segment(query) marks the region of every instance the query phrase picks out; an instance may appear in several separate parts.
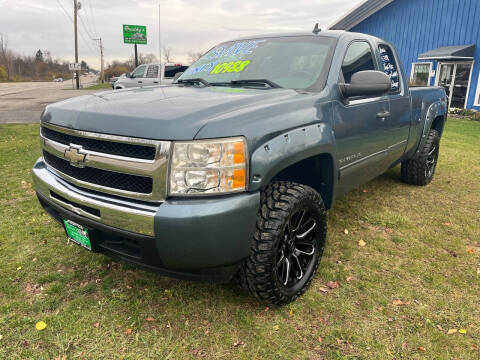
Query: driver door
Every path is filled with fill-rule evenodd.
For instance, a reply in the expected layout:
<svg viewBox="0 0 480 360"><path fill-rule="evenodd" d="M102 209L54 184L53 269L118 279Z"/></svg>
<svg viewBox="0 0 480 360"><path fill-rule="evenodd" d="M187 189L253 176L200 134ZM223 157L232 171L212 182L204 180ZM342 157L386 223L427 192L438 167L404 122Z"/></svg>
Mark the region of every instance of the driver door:
<svg viewBox="0 0 480 360"><path fill-rule="evenodd" d="M140 65L133 71L131 75L130 80L127 87L139 87L143 86L143 83L146 70L147 66L145 65Z"/></svg>
<svg viewBox="0 0 480 360"><path fill-rule="evenodd" d="M379 96L375 95L350 98L334 102L334 131L337 144L337 154L339 163L340 177L338 186L339 194L344 193L352 188L372 179L385 171L387 167L386 163L387 147L385 141L385 122L389 115L389 100L387 95ZM371 70L378 70L378 64L371 45L367 41L359 40L351 42L346 51L340 73L339 83L343 82L350 83L352 75L360 71Z"/></svg>

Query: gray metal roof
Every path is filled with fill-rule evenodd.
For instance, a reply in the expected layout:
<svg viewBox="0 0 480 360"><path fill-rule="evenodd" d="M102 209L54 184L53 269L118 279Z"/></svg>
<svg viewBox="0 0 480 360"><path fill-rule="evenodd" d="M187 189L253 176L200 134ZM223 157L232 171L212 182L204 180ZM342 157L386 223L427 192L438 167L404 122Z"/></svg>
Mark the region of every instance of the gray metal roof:
<svg viewBox="0 0 480 360"><path fill-rule="evenodd" d="M336 21L336 22L329 26L329 30L349 30L380 10L381 9L392 2L394 0L364 0L360 5L353 9Z"/></svg>
<svg viewBox="0 0 480 360"><path fill-rule="evenodd" d="M442 47L423 53L419 55L418 59L463 59L474 60L475 46L476 45L472 44L470 45L466 45L450 46Z"/></svg>

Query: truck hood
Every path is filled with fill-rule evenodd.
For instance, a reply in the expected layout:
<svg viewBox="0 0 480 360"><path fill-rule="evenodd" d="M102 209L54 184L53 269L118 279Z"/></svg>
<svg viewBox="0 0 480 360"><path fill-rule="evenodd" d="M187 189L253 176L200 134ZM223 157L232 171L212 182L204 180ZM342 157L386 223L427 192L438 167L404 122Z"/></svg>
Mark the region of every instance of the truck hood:
<svg viewBox="0 0 480 360"><path fill-rule="evenodd" d="M73 129L109 134L161 140L189 140L194 139L196 135L206 124L227 121L230 116L234 116L238 122L239 117L247 119L247 113L283 103L301 95L297 91L286 89L254 89L215 87L184 87L176 85L150 87L102 92L90 95L82 96L49 105L42 116L42 121ZM242 134L224 134L224 136L237 135Z"/></svg>

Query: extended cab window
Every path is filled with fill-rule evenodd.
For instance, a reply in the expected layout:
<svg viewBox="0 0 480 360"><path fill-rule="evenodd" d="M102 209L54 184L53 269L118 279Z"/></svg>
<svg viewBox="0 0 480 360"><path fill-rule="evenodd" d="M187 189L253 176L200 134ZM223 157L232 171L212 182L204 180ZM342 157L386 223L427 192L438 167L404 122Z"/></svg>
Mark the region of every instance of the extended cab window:
<svg viewBox="0 0 480 360"><path fill-rule="evenodd" d="M142 65L138 67L133 71L132 78L142 78L145 72L146 65Z"/></svg>
<svg viewBox="0 0 480 360"><path fill-rule="evenodd" d="M148 78L157 78L158 76L159 70L159 66L157 65L149 65L147 72L145 77Z"/></svg>
<svg viewBox="0 0 480 360"><path fill-rule="evenodd" d="M370 46L367 42L363 41L356 41L351 44L347 50L343 61L342 68L342 72L344 79L345 83L350 83L352 75L358 72L368 70L375 70L374 59Z"/></svg>
<svg viewBox="0 0 480 360"><path fill-rule="evenodd" d="M381 44L383 45L379 45L379 49L382 65L383 63L383 71L390 77L391 81L391 92L397 92L400 90L399 83L399 76L397 64L394 56L393 52L389 46Z"/></svg>

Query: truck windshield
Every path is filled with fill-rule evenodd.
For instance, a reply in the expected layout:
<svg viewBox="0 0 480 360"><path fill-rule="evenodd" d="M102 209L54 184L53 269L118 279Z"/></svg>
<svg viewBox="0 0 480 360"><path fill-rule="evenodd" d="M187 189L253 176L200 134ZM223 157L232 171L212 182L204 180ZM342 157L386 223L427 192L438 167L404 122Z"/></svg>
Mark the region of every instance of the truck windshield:
<svg viewBox="0 0 480 360"><path fill-rule="evenodd" d="M215 47L205 54L189 68L178 80L202 79L213 85L226 85L232 81L245 80L267 80L284 88L297 89L307 89L312 87L320 80L326 78L332 50L335 40L327 37L311 36L294 36L290 37L264 38L226 42ZM261 83L252 83L239 81L236 86L257 86Z"/></svg>

